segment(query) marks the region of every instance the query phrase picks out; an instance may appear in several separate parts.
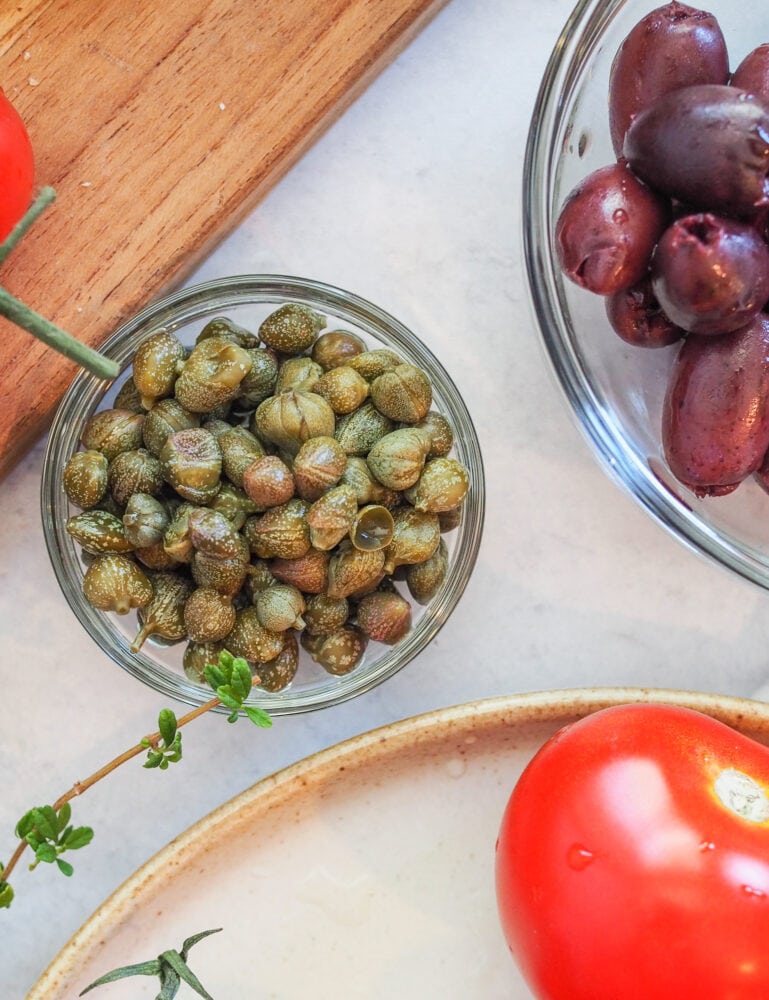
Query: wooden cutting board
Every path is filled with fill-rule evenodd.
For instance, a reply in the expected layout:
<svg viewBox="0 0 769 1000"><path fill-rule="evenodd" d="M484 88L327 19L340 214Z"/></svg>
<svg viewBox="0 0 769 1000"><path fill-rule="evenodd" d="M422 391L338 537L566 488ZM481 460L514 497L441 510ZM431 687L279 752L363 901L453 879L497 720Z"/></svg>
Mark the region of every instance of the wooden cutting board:
<svg viewBox="0 0 769 1000"><path fill-rule="evenodd" d="M0 4L0 84L25 121L36 153L36 184L54 186L58 198L0 270L0 285L82 341L95 346L139 308L178 282L248 213L267 190L446 0L161 0L10 0ZM77 367L5 320L0 319L0 384L3 418L0 422L0 478L43 432Z"/></svg>

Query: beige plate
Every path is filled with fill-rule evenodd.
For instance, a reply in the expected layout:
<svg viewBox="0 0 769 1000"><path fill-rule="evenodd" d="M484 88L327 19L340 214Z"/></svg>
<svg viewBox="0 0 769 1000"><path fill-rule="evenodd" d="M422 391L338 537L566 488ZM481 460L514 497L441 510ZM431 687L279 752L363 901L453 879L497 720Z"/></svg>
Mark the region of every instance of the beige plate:
<svg viewBox="0 0 769 1000"><path fill-rule="evenodd" d="M740 699L683 692L609 688L546 692L493 699L429 713L362 735L315 755L260 782L193 826L142 867L100 907L55 959L27 1000L71 1000L92 980L114 967L147 959L205 928L222 927L224 931L195 946L190 965L216 1000L307 1000L411 1000L529 999L503 941L496 916L493 879L494 843L503 809L517 776L541 743L561 725L607 705L633 701L667 702L697 708L769 744L769 705ZM133 978L93 992L106 1000L149 1000L157 994L156 979Z"/></svg>

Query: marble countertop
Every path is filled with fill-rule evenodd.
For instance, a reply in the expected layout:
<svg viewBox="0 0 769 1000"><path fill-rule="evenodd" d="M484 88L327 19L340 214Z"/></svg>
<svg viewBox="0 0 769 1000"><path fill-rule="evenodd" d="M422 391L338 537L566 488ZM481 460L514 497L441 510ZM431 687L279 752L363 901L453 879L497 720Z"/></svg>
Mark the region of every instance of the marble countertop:
<svg viewBox="0 0 769 1000"><path fill-rule="evenodd" d="M369 694L321 713L279 719L268 735L204 716L185 737L185 762L160 775L129 764L75 803L75 819L97 830L93 844L73 859L77 873L67 880L48 867L16 870L16 902L2 917L1 992L6 998L21 998L59 949L112 890L174 836L254 781L323 747L386 723L435 708L501 694L553 688L606 685L663 687L760 696L769 677L768 595L689 551L655 523L604 475L574 425L544 360L527 298L520 237L522 159L531 110L543 67L571 5L570 0L542 0L534 10L523 0L452 0L191 278L190 282L238 273L277 272L313 277L352 290L402 319L437 354L460 388L477 427L487 471L487 518L477 566L460 604L433 644L400 674ZM50 800L151 729L165 700L108 661L70 613L49 565L38 518L42 441L0 486L0 623L3 715L0 764L4 779L0 810L0 859L11 851L15 821L31 805Z"/></svg>

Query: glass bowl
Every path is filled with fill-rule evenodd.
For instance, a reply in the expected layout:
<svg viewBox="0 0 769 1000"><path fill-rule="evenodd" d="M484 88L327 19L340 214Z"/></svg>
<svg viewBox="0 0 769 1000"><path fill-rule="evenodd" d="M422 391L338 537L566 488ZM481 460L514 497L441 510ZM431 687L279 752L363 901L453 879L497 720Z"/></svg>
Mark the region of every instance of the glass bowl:
<svg viewBox="0 0 769 1000"><path fill-rule="evenodd" d="M525 258L530 292L545 351L576 421L605 470L660 524L689 547L764 588L769 588L769 496L751 479L729 496L700 499L676 481L667 467L661 444L661 413L668 375L678 346L650 350L627 345L609 328L602 298L577 287L561 274L555 255L553 235L558 213L568 192L590 172L614 161L608 122L608 88L610 65L618 47L634 25L660 3L631 0L584 0L576 5L555 45L541 83L532 118L525 156L523 201ZM726 40L732 69L755 47L766 40L766 5L756 0L735 4L717 0L703 6L717 17Z"/></svg>
<svg viewBox="0 0 769 1000"><path fill-rule="evenodd" d="M360 335L369 348L389 347L430 374L433 390L433 408L446 416L456 433L453 454L469 471L470 485L459 527L442 535L449 550L449 572L434 598L424 608L412 601L413 626L405 638L392 647L371 641L360 663L349 675L332 676L312 661L303 649L297 675L289 687L274 693L254 687L247 704L263 707L274 715L298 713L339 703L373 688L405 666L433 639L459 600L472 572L481 538L485 506L483 465L476 432L459 392L442 365L413 332L380 308L346 291L307 279L268 275L247 275L226 278L182 289L148 306L114 333L103 345L103 352L121 363L121 374L111 386L83 371L76 377L60 403L49 434L41 488L41 503L45 540L54 571L68 603L88 633L116 663L151 687L186 704L197 705L211 698L211 689L190 680L182 670L183 643L167 646L149 639L137 654L128 649L138 629L135 613L123 617L94 610L82 593L84 566L80 548L64 529L69 513L74 513L61 487L63 466L78 447L81 427L91 413L109 406L125 377L137 345L159 325L171 331L189 347L206 321L224 315L253 332L266 315L286 302L301 302L329 317L329 329L342 327Z"/></svg>

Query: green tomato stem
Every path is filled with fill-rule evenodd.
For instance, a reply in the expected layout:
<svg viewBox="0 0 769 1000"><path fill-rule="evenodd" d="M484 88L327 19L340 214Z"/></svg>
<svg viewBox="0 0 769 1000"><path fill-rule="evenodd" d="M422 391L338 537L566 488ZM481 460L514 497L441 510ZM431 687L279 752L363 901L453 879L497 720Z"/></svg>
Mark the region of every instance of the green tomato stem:
<svg viewBox="0 0 769 1000"><path fill-rule="evenodd" d="M0 266L40 215L56 199L56 191L51 187L43 187L23 217L0 245Z"/></svg>

